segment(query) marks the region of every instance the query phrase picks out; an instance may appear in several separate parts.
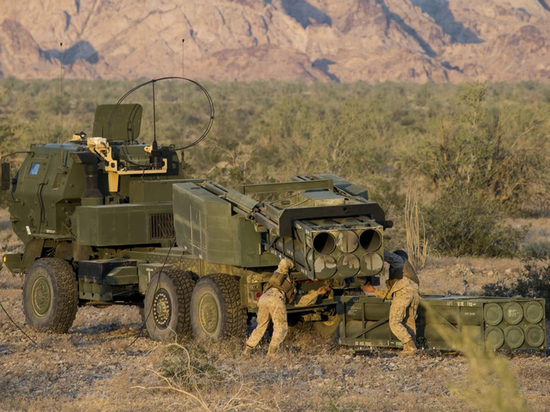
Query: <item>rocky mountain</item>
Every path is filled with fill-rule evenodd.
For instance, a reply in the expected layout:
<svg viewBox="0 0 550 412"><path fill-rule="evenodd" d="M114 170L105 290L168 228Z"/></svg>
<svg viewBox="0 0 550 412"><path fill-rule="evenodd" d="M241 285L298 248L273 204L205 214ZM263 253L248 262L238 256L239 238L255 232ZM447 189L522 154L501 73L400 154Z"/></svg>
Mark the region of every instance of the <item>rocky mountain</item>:
<svg viewBox="0 0 550 412"><path fill-rule="evenodd" d="M182 75L201 80L229 81L276 80L367 82L394 81L435 82L550 80L550 2L546 0L480 0L475 2L460 0L27 0L4 0L0 9L0 77L15 76L21 78L53 78L60 77L120 79L151 78L169 75Z"/></svg>

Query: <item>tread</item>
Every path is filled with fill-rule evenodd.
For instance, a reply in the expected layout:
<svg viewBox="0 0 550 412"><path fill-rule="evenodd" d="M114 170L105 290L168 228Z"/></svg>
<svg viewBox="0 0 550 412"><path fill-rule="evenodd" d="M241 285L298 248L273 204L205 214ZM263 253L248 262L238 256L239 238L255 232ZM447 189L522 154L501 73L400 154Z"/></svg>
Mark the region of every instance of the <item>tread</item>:
<svg viewBox="0 0 550 412"><path fill-rule="evenodd" d="M176 289L178 300L178 320L176 328L176 334L179 336L187 335L191 333L190 312L190 306L191 298L195 283L190 272L185 272L180 269L174 268L169 268L162 271L164 273L171 279Z"/></svg>
<svg viewBox="0 0 550 412"><path fill-rule="evenodd" d="M155 340L164 340L171 339L175 336L182 337L191 333L191 322L190 307L192 294L195 284L194 275L192 272L184 271L178 268L169 267L163 269L154 275L160 278L153 278L148 286L144 303L144 308L142 318L145 325L150 322L147 328L150 337ZM156 290L154 290L160 282L161 276L169 279L163 281L168 283L165 285L171 296L170 299L177 299L177 308L176 321L170 320L171 330L162 330L156 327L155 321L151 318L150 312L153 308L147 308L147 299L151 298L151 303ZM153 296L149 296L152 292Z"/></svg>
<svg viewBox="0 0 550 412"><path fill-rule="evenodd" d="M224 337L245 337L247 318L247 309L241 307L240 290L238 280L231 275L219 273L208 276L204 278L211 278L221 291L223 301L225 305L225 316L226 324L224 330Z"/></svg>
<svg viewBox="0 0 550 412"><path fill-rule="evenodd" d="M231 276L220 274L216 274L215 278L219 285L223 290L227 313L227 323L226 336L245 337L247 321L248 320L247 309L241 307L240 289L238 280Z"/></svg>
<svg viewBox="0 0 550 412"><path fill-rule="evenodd" d="M41 332L54 333L66 333L72 325L76 316L78 305L78 288L75 273L70 265L66 261L59 258L41 258L34 262L30 268L25 280L24 289L24 302L29 298L26 290L28 287L27 282L34 268L43 267L49 275L53 293L52 305L55 305L44 319L51 318L48 322L40 324L35 322L32 314L28 314L25 306L25 314L30 325L35 329Z"/></svg>

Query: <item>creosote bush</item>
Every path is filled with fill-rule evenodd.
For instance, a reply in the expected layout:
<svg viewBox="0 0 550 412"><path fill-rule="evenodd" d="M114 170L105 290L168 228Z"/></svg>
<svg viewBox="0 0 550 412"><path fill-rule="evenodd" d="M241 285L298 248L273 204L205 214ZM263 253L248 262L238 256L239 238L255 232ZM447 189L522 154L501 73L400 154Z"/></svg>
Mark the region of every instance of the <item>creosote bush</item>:
<svg viewBox="0 0 550 412"><path fill-rule="evenodd" d="M454 256L468 255L497 257L502 256L514 257L520 254L520 243L525 236L527 229L517 229L505 223L505 216L498 204L485 198L478 194L468 194L466 190L454 189L443 193L438 197L427 211L426 220L428 236L433 249L442 254Z"/></svg>

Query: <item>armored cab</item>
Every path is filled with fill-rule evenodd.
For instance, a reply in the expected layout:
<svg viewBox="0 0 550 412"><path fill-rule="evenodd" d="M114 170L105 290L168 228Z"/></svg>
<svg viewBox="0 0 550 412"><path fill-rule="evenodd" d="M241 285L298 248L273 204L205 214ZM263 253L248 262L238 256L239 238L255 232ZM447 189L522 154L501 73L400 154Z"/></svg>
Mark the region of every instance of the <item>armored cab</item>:
<svg viewBox="0 0 550 412"><path fill-rule="evenodd" d="M61 144L32 145L18 172L11 181L10 212L13 230L26 245L23 255L7 255L6 260L7 266L14 272L26 272L35 259L44 255L79 261L97 256L99 247L118 247L132 245L144 245L158 246L168 244L174 236L171 205L172 193L171 183L175 180L183 180L183 169L174 150L166 146L157 147L154 154L151 145L140 144L138 140L141 118L141 105L119 105L114 113L112 105L98 106L93 132L107 136L87 137L83 134L76 134L71 141ZM125 126L109 129L109 123Z"/></svg>

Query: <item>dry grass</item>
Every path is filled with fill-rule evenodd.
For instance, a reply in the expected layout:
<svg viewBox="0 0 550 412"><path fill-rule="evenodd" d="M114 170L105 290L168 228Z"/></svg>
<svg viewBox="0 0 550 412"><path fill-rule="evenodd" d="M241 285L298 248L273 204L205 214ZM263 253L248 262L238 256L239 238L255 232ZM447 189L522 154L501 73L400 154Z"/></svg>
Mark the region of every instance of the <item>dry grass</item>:
<svg viewBox="0 0 550 412"><path fill-rule="evenodd" d="M466 335L458 335L452 330L441 325L437 330L450 347L456 348L466 359L468 367L467 373L461 381L449 383L448 387L452 394L460 398L473 409L484 411L522 412L528 410L527 403L520 390L515 373L508 359L490 350L486 350L475 341ZM428 307L427 311L433 314L433 310Z"/></svg>
<svg viewBox="0 0 550 412"><path fill-rule="evenodd" d="M223 411L246 410L264 411L279 410L275 399L262 399L254 389L254 385L244 380L237 370L220 369L218 359L220 344L206 344L206 347L191 340L180 343L176 342L162 347L162 365L157 369L150 368L151 374L157 376L160 384L152 386L136 386L135 388L148 391L157 390L172 392L176 393L187 402L178 401L174 406L190 408L196 408L206 411ZM223 346L232 358L236 358L236 346L226 342Z"/></svg>
<svg viewBox="0 0 550 412"><path fill-rule="evenodd" d="M249 358L241 355L244 342L231 340L215 343L180 342L172 348L144 337L134 342L140 328L140 315L135 307L113 307L100 310L88 307L79 309L73 328L65 335L42 335L25 328L38 343L38 348L32 345L0 314L0 386L2 390L0 410L21 411L55 410L60 411L177 411L234 410L332 411L406 411L420 408L429 411L460 411L473 409L459 393L475 389L468 358L429 351L417 357L399 357L394 350L370 350L361 355L346 347L341 347L319 338L310 326L293 327L286 340L280 358L275 361L266 358L267 340ZM545 410L550 359L533 356L506 359L518 376L517 382L520 394L528 400L531 410ZM24 326L19 279L9 276L4 269L0 286L0 300L5 304L17 323ZM189 381L165 374L171 364L175 371L189 371ZM204 366L212 369L205 373Z"/></svg>
<svg viewBox="0 0 550 412"><path fill-rule="evenodd" d="M465 382L450 385L451 392L463 399L471 408L486 411L513 412L520 412L528 410L527 402L520 392L516 375L507 359L489 351L483 351L472 345L466 345L461 349L468 362L468 373Z"/></svg>

